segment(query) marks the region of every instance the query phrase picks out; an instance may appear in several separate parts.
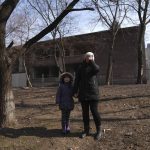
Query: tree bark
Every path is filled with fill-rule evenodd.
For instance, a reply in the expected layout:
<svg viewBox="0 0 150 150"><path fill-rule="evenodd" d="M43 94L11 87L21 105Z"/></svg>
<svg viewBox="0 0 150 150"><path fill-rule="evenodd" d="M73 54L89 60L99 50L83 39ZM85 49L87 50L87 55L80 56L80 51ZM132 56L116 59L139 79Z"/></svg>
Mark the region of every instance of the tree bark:
<svg viewBox="0 0 150 150"><path fill-rule="evenodd" d="M115 41L116 37L117 31L110 31L111 43L110 41L111 45L110 50L108 57L108 63L106 75L106 85L110 85L112 80L112 76L113 66L113 54Z"/></svg>
<svg viewBox="0 0 150 150"><path fill-rule="evenodd" d="M25 59L25 55L24 53L23 60L23 64L25 72L27 79L27 87L28 85L31 89L33 87L31 82L30 79L27 69Z"/></svg>
<svg viewBox="0 0 150 150"><path fill-rule="evenodd" d="M19 1L20 0L5 0L0 6L0 127L6 127L11 125L15 125L13 124L16 123L15 112L15 105L13 100L14 100L11 84L11 62L12 64L11 60L8 55L8 49L6 49L5 44L5 30L7 21L11 14L15 8Z"/></svg>
<svg viewBox="0 0 150 150"><path fill-rule="evenodd" d="M0 22L7 22L8 19L13 11L20 0L5 0L0 6Z"/></svg>
<svg viewBox="0 0 150 150"><path fill-rule="evenodd" d="M145 30L145 25L143 24L141 25L140 26L139 36L138 43L138 73L137 80L137 84L142 84L143 80L143 74L144 70L143 61L143 52L145 48L143 44L144 44L144 40Z"/></svg>
<svg viewBox="0 0 150 150"><path fill-rule="evenodd" d="M0 127L5 127L13 125L16 123L15 113L15 109L14 98L11 86L11 68L9 65L8 67L5 61L2 62L1 60L0 75L0 113L1 117L0 118Z"/></svg>
<svg viewBox="0 0 150 150"><path fill-rule="evenodd" d="M16 122L15 115L15 105L13 99L14 99L12 90L11 85L11 61L7 55L5 45L5 24L0 24L0 127L4 127L12 125Z"/></svg>
<svg viewBox="0 0 150 150"><path fill-rule="evenodd" d="M112 49L110 53L109 52L108 61L107 71L106 78L106 85L110 85L111 84L112 76L112 70L113 64L113 60Z"/></svg>

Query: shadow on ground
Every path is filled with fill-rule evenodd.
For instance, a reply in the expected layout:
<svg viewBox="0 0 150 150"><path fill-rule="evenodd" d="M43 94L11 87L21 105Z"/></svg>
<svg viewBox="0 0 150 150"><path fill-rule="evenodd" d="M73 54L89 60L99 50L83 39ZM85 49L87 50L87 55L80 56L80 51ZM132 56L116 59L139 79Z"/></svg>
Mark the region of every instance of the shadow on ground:
<svg viewBox="0 0 150 150"><path fill-rule="evenodd" d="M17 129L11 128L4 128L0 129L0 135L11 138L17 138L21 136L34 136L43 138L48 137L64 137L64 134L63 136L60 129L48 129L44 127L26 127L24 128ZM74 132L76 133L70 133L65 136L66 137L79 137L80 133Z"/></svg>

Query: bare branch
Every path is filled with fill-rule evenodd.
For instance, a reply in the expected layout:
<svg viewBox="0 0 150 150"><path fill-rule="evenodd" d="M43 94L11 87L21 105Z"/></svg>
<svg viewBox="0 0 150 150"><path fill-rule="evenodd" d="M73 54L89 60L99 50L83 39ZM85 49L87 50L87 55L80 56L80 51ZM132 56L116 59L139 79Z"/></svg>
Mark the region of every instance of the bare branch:
<svg viewBox="0 0 150 150"><path fill-rule="evenodd" d="M23 47L26 48L30 47L32 45L43 37L50 32L55 28L57 27L57 26L61 21L70 11L79 1L80 0L73 0L63 12L55 19L53 23L52 23L38 34L31 39L25 43Z"/></svg>
<svg viewBox="0 0 150 150"><path fill-rule="evenodd" d="M14 42L13 41L8 45L7 49L9 49L13 46Z"/></svg>
<svg viewBox="0 0 150 150"><path fill-rule="evenodd" d="M46 19L42 13L42 11L37 9L30 1L31 0L27 0L30 5L36 10L45 21L47 24L48 25L47 21L46 20ZM40 9L38 2L37 4L38 8Z"/></svg>
<svg viewBox="0 0 150 150"><path fill-rule="evenodd" d="M140 22L141 24L142 22L141 9L140 10L141 6L141 0L140 0L136 3L138 3L138 14Z"/></svg>
<svg viewBox="0 0 150 150"><path fill-rule="evenodd" d="M143 15L143 20L146 24L147 11L148 11L149 0L148 0L146 1L145 2L145 7Z"/></svg>
<svg viewBox="0 0 150 150"><path fill-rule="evenodd" d="M70 9L70 11L82 11L87 10L94 11L94 8L80 8L78 9Z"/></svg>
<svg viewBox="0 0 150 150"><path fill-rule="evenodd" d="M18 4L19 0L12 0L14 1L10 0L6 0L1 4L0 13L0 22L6 22L10 16L12 12L16 6Z"/></svg>
<svg viewBox="0 0 150 150"><path fill-rule="evenodd" d="M150 23L150 19L145 23L146 25Z"/></svg>

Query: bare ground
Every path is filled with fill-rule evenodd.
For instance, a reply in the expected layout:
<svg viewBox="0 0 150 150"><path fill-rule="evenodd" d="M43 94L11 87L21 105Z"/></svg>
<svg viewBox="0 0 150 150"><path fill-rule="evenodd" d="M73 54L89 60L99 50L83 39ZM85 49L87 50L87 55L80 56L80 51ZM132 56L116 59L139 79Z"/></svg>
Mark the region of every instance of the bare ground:
<svg viewBox="0 0 150 150"><path fill-rule="evenodd" d="M95 131L95 127L93 122L93 118L91 116L91 135L81 140L79 137L83 127L81 109L80 105L76 98L75 103L75 108L71 114L71 133L65 137L61 135L61 131L60 118L61 120L60 112L58 108L55 104L55 97L56 87L41 88L25 89L14 89L15 100L16 106L16 114L18 122L17 126L13 128L8 128L0 129L0 150L125 150L150 150L150 85L135 85L121 86L104 86L100 87L101 96L101 100L99 104L99 110L101 114L102 122L102 129L103 133L102 137L100 141L95 141L93 138Z"/></svg>

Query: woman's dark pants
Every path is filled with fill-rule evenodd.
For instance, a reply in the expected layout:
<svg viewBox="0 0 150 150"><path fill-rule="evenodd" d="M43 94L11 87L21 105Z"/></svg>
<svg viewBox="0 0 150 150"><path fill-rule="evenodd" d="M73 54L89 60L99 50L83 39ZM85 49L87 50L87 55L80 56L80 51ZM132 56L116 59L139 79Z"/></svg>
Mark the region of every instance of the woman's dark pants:
<svg viewBox="0 0 150 150"><path fill-rule="evenodd" d="M82 101L81 104L82 108L82 112L84 127L84 132L89 133L89 125L90 119L89 114L89 110L90 108L95 124L97 132L99 129L100 131L101 120L100 113L99 115L98 108L98 101Z"/></svg>

